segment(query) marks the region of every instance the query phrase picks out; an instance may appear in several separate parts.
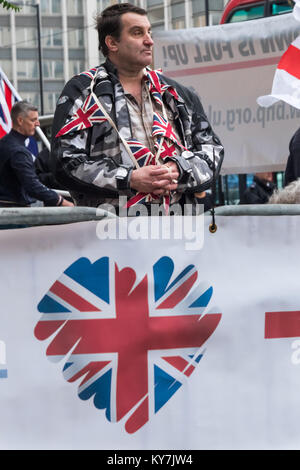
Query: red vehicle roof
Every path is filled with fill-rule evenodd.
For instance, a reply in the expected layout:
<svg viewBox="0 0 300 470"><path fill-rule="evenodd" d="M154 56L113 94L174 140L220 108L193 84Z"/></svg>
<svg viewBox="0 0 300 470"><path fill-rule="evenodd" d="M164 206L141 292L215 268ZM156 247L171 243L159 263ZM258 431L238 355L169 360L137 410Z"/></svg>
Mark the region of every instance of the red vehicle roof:
<svg viewBox="0 0 300 470"><path fill-rule="evenodd" d="M263 0L229 0L229 2L228 2L221 18L220 24L222 24L226 23L226 20L230 12L236 8L236 7L247 4L263 3Z"/></svg>

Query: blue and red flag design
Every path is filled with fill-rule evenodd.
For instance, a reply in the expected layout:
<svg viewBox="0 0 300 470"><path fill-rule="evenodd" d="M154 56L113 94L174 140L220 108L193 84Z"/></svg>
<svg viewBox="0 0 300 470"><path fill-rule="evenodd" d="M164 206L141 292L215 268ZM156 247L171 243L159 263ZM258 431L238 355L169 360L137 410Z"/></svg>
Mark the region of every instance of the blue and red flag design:
<svg viewBox="0 0 300 470"><path fill-rule="evenodd" d="M84 75L88 77L92 80L93 80L96 75L97 71L97 67L95 67L88 70L89 71L84 71L80 73L80 75Z"/></svg>
<svg viewBox="0 0 300 470"><path fill-rule="evenodd" d="M3 72L0 67L0 138L7 134L11 129L11 119L10 114L12 106L16 103L19 99L16 92Z"/></svg>
<svg viewBox="0 0 300 470"><path fill-rule="evenodd" d="M53 336L46 353L50 360L57 361L69 356L63 368L63 376L70 382L81 381L78 388L78 396L85 401L93 396L95 408L106 409L106 418L113 423L125 419L125 428L128 433L134 433L163 407L194 371L203 355L202 346L215 330L221 318L221 313L206 313L206 308L212 296L212 288L197 283L198 273L194 265L190 265L174 276L174 264L171 258L162 256L139 281L133 268L128 267L121 269L107 257L102 257L93 264L86 258L81 258L71 265L51 287L37 307L43 314L35 329L35 337L42 341Z"/></svg>
<svg viewBox="0 0 300 470"><path fill-rule="evenodd" d="M177 100L179 99L178 95L175 89L170 85L166 84L161 80L162 70L159 69L155 70L148 69L145 76L148 81L149 90L154 100L161 106L163 105L162 97L166 90L171 93L173 97Z"/></svg>
<svg viewBox="0 0 300 470"><path fill-rule="evenodd" d="M174 144L170 141L163 140L160 150L160 157L163 161L164 160L168 157L176 157L177 155L177 149L175 144ZM159 144L157 144L157 147L159 147Z"/></svg>
<svg viewBox="0 0 300 470"><path fill-rule="evenodd" d="M91 127L95 124L100 123L107 121L107 119L99 107L94 98L92 94L90 94L83 103L82 107L77 110L66 125L57 133L56 137L58 137L75 131L79 131L83 129Z"/></svg>
<svg viewBox="0 0 300 470"><path fill-rule="evenodd" d="M133 155L138 163L140 167L146 166L151 164L155 164L155 157L149 148L148 148L141 143L135 139L131 139L133 140L128 140L127 143L128 144Z"/></svg>
<svg viewBox="0 0 300 470"><path fill-rule="evenodd" d="M162 116L159 113L155 112L153 116L152 136L155 137L159 137L157 138L163 137L170 140L181 148L184 148L178 139L175 133L171 124Z"/></svg>

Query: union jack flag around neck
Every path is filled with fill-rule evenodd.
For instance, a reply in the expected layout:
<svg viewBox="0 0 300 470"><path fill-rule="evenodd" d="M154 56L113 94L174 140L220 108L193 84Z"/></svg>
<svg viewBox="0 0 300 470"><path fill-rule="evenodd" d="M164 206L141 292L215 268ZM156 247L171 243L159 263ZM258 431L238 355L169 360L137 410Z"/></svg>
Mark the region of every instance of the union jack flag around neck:
<svg viewBox="0 0 300 470"><path fill-rule="evenodd" d="M161 79L162 70L158 69L159 70L154 70L148 69L146 74L146 78L148 81L149 90L154 100L161 106L163 105L162 97L166 90L170 92L177 101L179 98L175 89L170 85L163 83Z"/></svg>
<svg viewBox="0 0 300 470"><path fill-rule="evenodd" d="M58 137L74 131L79 131L83 129L91 127L95 124L107 121L107 119L99 107L94 98L92 94L90 94L83 103L82 107L78 109L66 125L57 133L56 137Z"/></svg>
<svg viewBox="0 0 300 470"><path fill-rule="evenodd" d="M95 67L87 71L81 72L80 75L84 75L88 77L92 80L93 80L97 73L97 67Z"/></svg>

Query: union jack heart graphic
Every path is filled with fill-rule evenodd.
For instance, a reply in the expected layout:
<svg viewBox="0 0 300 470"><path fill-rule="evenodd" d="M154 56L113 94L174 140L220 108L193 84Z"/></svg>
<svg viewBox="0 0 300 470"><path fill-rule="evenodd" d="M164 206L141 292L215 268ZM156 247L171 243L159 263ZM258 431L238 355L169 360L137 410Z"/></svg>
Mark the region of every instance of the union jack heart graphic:
<svg viewBox="0 0 300 470"><path fill-rule="evenodd" d="M80 258L67 268L38 304L38 310L43 314L35 328L35 337L43 341L53 336L46 352L49 360L58 361L67 357L63 370L64 378L71 383L79 380L78 395L83 401L93 397L95 408L106 410L106 418L112 422L125 421L125 428L128 433L134 433L164 406L195 370L203 356L203 345L215 330L221 320L221 313L206 311L214 290L198 281L198 271L193 264L176 273L173 259L163 256L138 280L135 270L131 267L120 269L115 261L109 257L103 257L92 263L86 258Z"/></svg>

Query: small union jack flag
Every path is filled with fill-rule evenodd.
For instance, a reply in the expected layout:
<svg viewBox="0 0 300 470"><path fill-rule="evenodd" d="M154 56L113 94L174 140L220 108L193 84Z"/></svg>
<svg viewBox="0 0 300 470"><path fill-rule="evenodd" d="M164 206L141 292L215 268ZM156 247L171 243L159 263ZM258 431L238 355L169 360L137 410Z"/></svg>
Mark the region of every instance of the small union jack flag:
<svg viewBox="0 0 300 470"><path fill-rule="evenodd" d="M101 111L92 94L90 94L86 99L82 107L78 109L65 126L57 133L56 137L62 136L71 132L77 131L91 127L95 124L103 122L107 120L102 111Z"/></svg>
<svg viewBox="0 0 300 470"><path fill-rule="evenodd" d="M168 141L164 139L161 145L160 146L160 157L163 161L164 160L168 157L176 157L177 155L177 148L175 144L171 141ZM158 148L159 147L159 143L156 143L156 148Z"/></svg>
<svg viewBox="0 0 300 470"><path fill-rule="evenodd" d="M155 164L155 158L152 152L148 148L138 141L134 139L127 141L127 143L129 146L132 153L139 165L141 167L146 165Z"/></svg>
<svg viewBox="0 0 300 470"><path fill-rule="evenodd" d="M156 165L156 156L146 147L142 144L136 140L131 140L126 142L128 143L132 152L140 167L148 165ZM137 194L130 198L124 206L128 208L143 201L151 203L154 200L160 199L160 197L152 193L146 193L138 192ZM167 157L172 157L177 155L176 146L170 141L164 140L161 144L160 151L159 155L161 159L165 159ZM163 202L166 214L168 213L170 202L170 198L168 194L163 197ZM158 150L158 144L156 141L155 146Z"/></svg>
<svg viewBox="0 0 300 470"><path fill-rule="evenodd" d="M155 155L151 152L149 148L148 148L138 141L133 139L128 141L127 142L134 157L138 163L140 167L151 165L155 165ZM149 193L136 192L137 194L130 198L127 202L125 206L127 208L144 201L145 202L150 202L154 199L160 199L156 195Z"/></svg>
<svg viewBox="0 0 300 470"><path fill-rule="evenodd" d="M153 119L152 135L155 141L155 148L158 153L159 159L163 161L168 157L175 157L177 154L177 146L184 148L178 140L170 123L158 113L155 111ZM132 152L140 167L151 164L155 165L157 158L149 149L137 141L135 139L127 142L129 145ZM126 205L127 208L143 201L148 202L159 199L159 197L152 193L143 193L139 192L136 195L129 199ZM163 202L166 214L168 213L170 202L170 196L166 194L163 198Z"/></svg>
<svg viewBox="0 0 300 470"><path fill-rule="evenodd" d="M35 336L40 340L52 339L47 348L47 358L56 362L68 357L62 371L65 378L69 383L79 380L78 395L83 401L92 398L96 409L106 409L106 418L113 423L125 419L125 428L128 433L134 433L140 428L167 403L180 387L185 384L203 356L203 345L220 323L221 313L205 311L212 295L212 288L198 282L198 271L193 264L176 273L173 260L169 257L162 257L137 281L135 269L128 267L120 269L114 261L107 257L103 257L92 264L87 258L81 258L71 265L53 285L38 305L38 310L43 314L35 329Z"/></svg>
<svg viewBox="0 0 300 470"><path fill-rule="evenodd" d="M155 112L153 117L153 121L152 134L153 137L162 136L173 141L174 143L180 147L182 147L181 143L179 142L171 124L162 116L159 113Z"/></svg>

